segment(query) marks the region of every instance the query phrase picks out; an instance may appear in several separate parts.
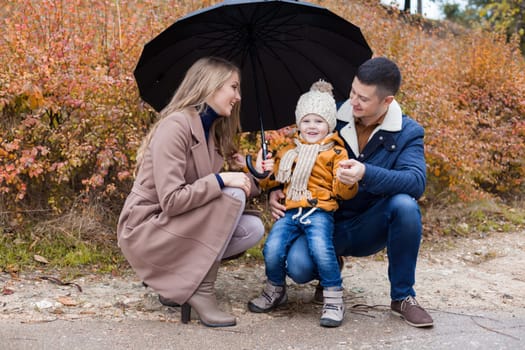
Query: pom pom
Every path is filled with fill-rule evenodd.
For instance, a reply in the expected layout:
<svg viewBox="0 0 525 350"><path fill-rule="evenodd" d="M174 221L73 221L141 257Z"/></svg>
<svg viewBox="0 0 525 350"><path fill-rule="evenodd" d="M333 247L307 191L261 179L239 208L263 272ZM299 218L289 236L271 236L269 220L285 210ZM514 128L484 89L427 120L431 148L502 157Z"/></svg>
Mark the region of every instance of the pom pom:
<svg viewBox="0 0 525 350"><path fill-rule="evenodd" d="M333 87L330 83L323 80L316 81L318 82L313 83L310 89L310 91L316 91L320 92L329 93L333 98Z"/></svg>

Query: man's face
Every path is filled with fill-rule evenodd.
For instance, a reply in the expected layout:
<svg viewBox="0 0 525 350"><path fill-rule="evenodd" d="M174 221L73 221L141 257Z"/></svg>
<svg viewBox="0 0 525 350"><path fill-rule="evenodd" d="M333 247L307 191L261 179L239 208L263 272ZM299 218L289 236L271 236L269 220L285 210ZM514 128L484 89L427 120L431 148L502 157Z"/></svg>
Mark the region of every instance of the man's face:
<svg viewBox="0 0 525 350"><path fill-rule="evenodd" d="M360 82L356 76L353 81L349 97L353 110L353 116L358 119L361 119L364 124L368 125L374 122L382 116L387 111L389 103L392 102L393 96L388 96L382 99L377 93L376 85L366 85Z"/></svg>

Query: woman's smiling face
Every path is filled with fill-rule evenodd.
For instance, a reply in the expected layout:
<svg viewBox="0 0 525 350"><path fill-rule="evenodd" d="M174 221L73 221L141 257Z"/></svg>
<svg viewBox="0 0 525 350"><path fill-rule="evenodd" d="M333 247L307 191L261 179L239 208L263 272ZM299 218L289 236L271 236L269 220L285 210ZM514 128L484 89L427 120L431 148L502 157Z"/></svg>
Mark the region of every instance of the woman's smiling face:
<svg viewBox="0 0 525 350"><path fill-rule="evenodd" d="M232 72L230 78L218 89L214 92L206 99L206 103L219 115L225 117L229 117L235 104L241 100L240 91L240 80L238 75L236 72Z"/></svg>

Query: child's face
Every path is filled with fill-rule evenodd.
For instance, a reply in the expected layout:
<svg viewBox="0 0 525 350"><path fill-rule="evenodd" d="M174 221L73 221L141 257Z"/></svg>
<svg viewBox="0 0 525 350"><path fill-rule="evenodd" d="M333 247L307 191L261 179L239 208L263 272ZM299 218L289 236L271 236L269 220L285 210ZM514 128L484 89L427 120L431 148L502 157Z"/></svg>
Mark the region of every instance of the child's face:
<svg viewBox="0 0 525 350"><path fill-rule="evenodd" d="M306 142L311 143L316 143L324 139L328 133L328 123L322 118L316 114L306 114L301 120L299 124L299 131L301 136Z"/></svg>

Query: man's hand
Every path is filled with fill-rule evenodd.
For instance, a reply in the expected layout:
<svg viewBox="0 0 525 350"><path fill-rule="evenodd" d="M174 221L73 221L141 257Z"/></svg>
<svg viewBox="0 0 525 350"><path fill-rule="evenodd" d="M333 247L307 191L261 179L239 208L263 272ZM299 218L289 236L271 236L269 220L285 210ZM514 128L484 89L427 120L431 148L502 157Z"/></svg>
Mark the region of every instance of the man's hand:
<svg viewBox="0 0 525 350"><path fill-rule="evenodd" d="M348 185L352 185L360 181L363 177L365 173L366 168L364 164L357 161L353 159L347 159L349 160L344 160L339 163L339 167L336 173L337 178L344 184Z"/></svg>
<svg viewBox="0 0 525 350"><path fill-rule="evenodd" d="M269 200L270 210L273 218L277 220L278 219L282 217L284 217L286 208L286 207L279 201L285 198L285 196L282 190L275 190L270 192L269 196Z"/></svg>

